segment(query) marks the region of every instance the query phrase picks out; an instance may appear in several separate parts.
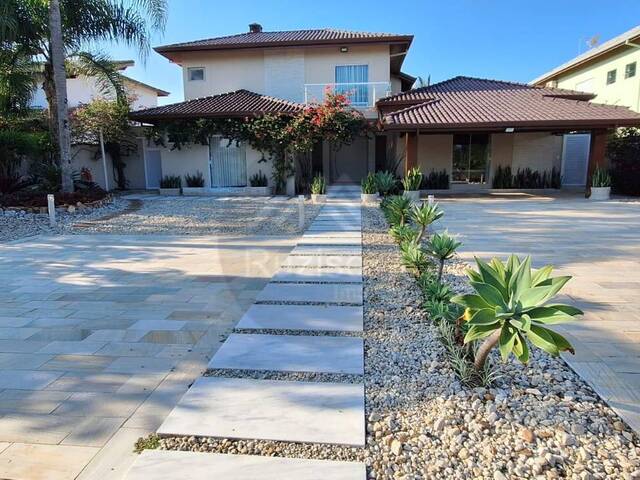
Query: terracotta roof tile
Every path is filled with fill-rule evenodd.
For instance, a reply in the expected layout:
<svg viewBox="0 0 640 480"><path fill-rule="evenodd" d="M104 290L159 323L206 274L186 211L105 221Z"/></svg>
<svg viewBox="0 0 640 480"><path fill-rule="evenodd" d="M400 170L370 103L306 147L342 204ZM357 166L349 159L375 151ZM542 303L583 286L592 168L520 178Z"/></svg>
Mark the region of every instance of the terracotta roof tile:
<svg viewBox="0 0 640 480"><path fill-rule="evenodd" d="M456 77L446 81L386 98L377 103L383 114L383 120L388 128L417 127L421 129L523 127L550 126L607 126L640 125L640 114L623 107L598 104L587 101L592 95L573 91L529 86L524 84L466 77Z"/></svg>
<svg viewBox="0 0 640 480"><path fill-rule="evenodd" d="M130 114L131 119L144 122L162 119L191 118L195 117L204 118L227 117L254 115L269 113L281 113L285 114L296 113L304 107L297 103L273 97L262 95L242 89L232 92L185 101L168 105L135 111Z"/></svg>

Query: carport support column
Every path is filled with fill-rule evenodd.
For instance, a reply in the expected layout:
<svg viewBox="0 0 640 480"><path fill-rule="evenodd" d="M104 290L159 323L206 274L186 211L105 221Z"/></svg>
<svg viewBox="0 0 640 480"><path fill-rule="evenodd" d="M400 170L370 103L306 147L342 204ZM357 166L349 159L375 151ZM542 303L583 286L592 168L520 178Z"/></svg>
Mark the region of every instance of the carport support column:
<svg viewBox="0 0 640 480"><path fill-rule="evenodd" d="M596 167L606 168L606 162L605 153L608 134L608 130L604 129L596 129L591 132L590 148L587 175L587 179L586 192L587 196L590 195L591 178Z"/></svg>
<svg viewBox="0 0 640 480"><path fill-rule="evenodd" d="M407 132L405 135L405 161L404 170L405 176L410 169L417 167L418 163L417 155L418 145L418 135L417 131L415 132Z"/></svg>

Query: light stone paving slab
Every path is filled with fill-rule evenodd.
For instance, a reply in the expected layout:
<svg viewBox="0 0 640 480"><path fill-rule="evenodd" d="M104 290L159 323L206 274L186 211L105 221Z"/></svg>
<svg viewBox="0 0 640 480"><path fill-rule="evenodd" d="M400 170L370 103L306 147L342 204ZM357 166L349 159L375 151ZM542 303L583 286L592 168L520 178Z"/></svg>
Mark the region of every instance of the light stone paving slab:
<svg viewBox="0 0 640 480"><path fill-rule="evenodd" d="M139 320L129 327L130 330L154 330L173 331L182 329L185 325L185 322L178 321L174 320L150 320Z"/></svg>
<svg viewBox="0 0 640 480"><path fill-rule="evenodd" d="M235 328L250 329L267 329L327 331L361 332L363 328L363 307L347 306L305 305L253 305L241 319Z"/></svg>
<svg viewBox="0 0 640 480"><path fill-rule="evenodd" d="M76 446L42 445L36 445L21 443L14 443L0 454L0 478L6 479L25 480L67 480L74 479L97 452L99 448Z"/></svg>
<svg viewBox="0 0 640 480"><path fill-rule="evenodd" d="M147 450L137 459L126 476L126 480L178 480L182 479L197 480L257 480L366 480L366 471L364 463L271 457L248 455L233 455L172 451Z"/></svg>
<svg viewBox="0 0 640 480"><path fill-rule="evenodd" d="M301 284L269 283L256 297L256 301L285 302L328 303L345 303L357 305L362 305L363 299L363 289L361 284Z"/></svg>
<svg viewBox="0 0 640 480"><path fill-rule="evenodd" d="M265 370L299 372L337 373L363 375L363 339L354 337L252 334L231 334L209 363L209 368L228 369Z"/></svg>
<svg viewBox="0 0 640 480"><path fill-rule="evenodd" d="M0 389L36 390L44 389L48 385L58 379L64 372L25 370L2 370L0 373Z"/></svg>
<svg viewBox="0 0 640 480"><path fill-rule="evenodd" d="M292 269L280 269L272 278L272 282L278 282L303 283L307 282L342 283L362 283L362 268L294 268Z"/></svg>
<svg viewBox="0 0 640 480"><path fill-rule="evenodd" d="M315 232L330 232L334 234L339 234L343 232L361 232L361 228L356 226L348 225L333 225L315 224L310 226L306 231L310 233Z"/></svg>
<svg viewBox="0 0 640 480"><path fill-rule="evenodd" d="M361 238L339 237L311 236L310 235L306 236L302 236L300 241L298 242L298 246L309 245L348 245L361 246L362 243Z"/></svg>
<svg viewBox="0 0 640 480"><path fill-rule="evenodd" d="M364 446L365 439L364 424L364 386L360 384L343 384L324 382L301 382L208 377L201 377L191 387L157 431L162 435L190 435L237 439L258 439L280 441L322 443L356 446Z"/></svg>
<svg viewBox="0 0 640 480"><path fill-rule="evenodd" d="M292 250L291 255L335 255L340 256L344 255L347 256L356 255L360 256L362 253L362 246L345 246L323 245L299 245Z"/></svg>
<svg viewBox="0 0 640 480"><path fill-rule="evenodd" d="M289 255L284 261L282 265L284 267L303 267L307 268L342 267L347 267L362 268L362 256L317 256Z"/></svg>
<svg viewBox="0 0 640 480"><path fill-rule="evenodd" d="M361 242L362 236L362 231L352 231L350 232L309 232L304 234L300 237L304 242L308 237L313 239L318 238L340 238L359 239Z"/></svg>

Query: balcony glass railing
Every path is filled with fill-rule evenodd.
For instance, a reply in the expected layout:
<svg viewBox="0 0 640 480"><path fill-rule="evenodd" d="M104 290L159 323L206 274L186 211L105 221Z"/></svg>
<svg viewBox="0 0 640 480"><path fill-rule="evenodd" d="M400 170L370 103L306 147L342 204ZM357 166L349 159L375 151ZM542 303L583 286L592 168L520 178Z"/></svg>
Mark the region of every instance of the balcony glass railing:
<svg viewBox="0 0 640 480"><path fill-rule="evenodd" d="M391 84L388 82L365 82L361 83L336 83L304 84L304 99L305 103L321 103L328 91L346 95L353 107L361 109L371 108L375 106L376 101L391 94Z"/></svg>

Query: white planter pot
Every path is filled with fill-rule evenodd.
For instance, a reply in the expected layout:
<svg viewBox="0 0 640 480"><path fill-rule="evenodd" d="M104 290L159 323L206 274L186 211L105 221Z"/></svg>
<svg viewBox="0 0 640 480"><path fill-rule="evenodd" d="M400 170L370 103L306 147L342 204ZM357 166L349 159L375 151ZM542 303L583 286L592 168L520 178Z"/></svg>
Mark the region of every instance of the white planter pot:
<svg viewBox="0 0 640 480"><path fill-rule="evenodd" d="M183 195L188 196L201 196L205 194L205 187L183 187L182 189Z"/></svg>
<svg viewBox="0 0 640 480"><path fill-rule="evenodd" d="M246 189L247 195L254 196L270 196L271 194L271 187L267 186L262 186L258 187L248 186L250 187L246 187Z"/></svg>
<svg viewBox="0 0 640 480"><path fill-rule="evenodd" d="M590 200L598 201L609 200L610 196L611 187L592 187L591 190Z"/></svg>
<svg viewBox="0 0 640 480"><path fill-rule="evenodd" d="M311 194L311 198L313 203L315 204L320 203L325 203L326 201L326 194Z"/></svg>
<svg viewBox="0 0 640 480"><path fill-rule="evenodd" d="M407 198L408 198L413 202L419 202L420 198L420 192L419 190L415 191L407 191L405 190L403 195Z"/></svg>
<svg viewBox="0 0 640 480"><path fill-rule="evenodd" d="M159 189L160 195L171 196L179 196L180 194L180 188L161 188Z"/></svg>
<svg viewBox="0 0 640 480"><path fill-rule="evenodd" d="M368 204L369 203L374 203L378 201L379 197L378 193L374 194L366 194L362 193L361 195L361 199L362 203Z"/></svg>

